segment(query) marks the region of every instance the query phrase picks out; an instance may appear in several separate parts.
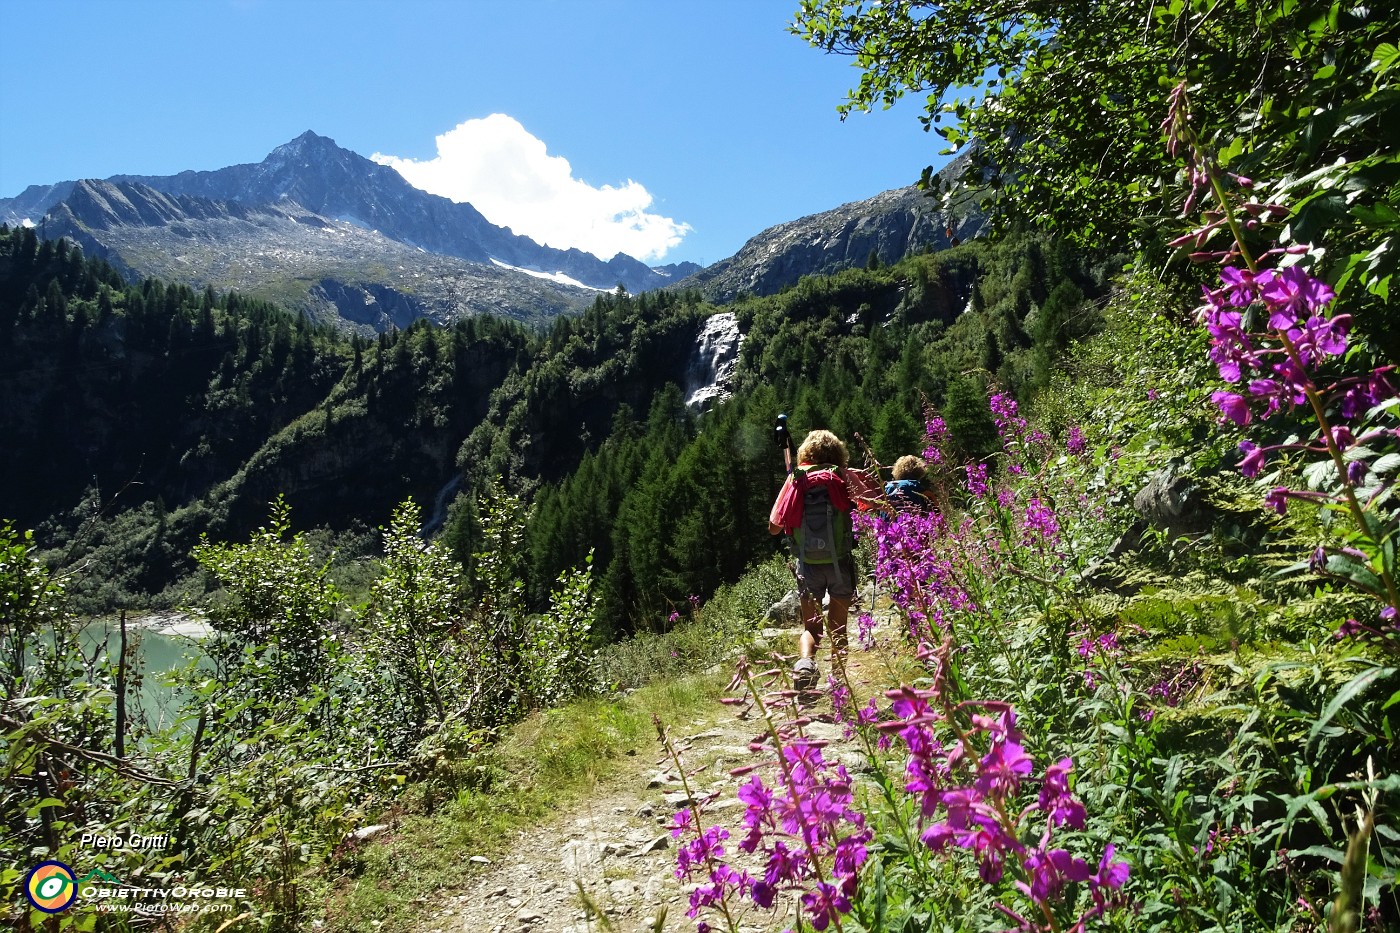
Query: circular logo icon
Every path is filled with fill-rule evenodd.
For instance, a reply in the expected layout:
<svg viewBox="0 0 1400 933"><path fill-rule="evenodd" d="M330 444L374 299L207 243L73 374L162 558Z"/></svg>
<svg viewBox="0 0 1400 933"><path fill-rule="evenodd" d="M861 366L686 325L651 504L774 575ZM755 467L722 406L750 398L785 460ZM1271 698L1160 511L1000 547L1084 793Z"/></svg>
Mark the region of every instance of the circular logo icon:
<svg viewBox="0 0 1400 933"><path fill-rule="evenodd" d="M77 896L77 888L73 872L66 864L56 861L45 861L33 868L26 879L25 890L26 895L35 908L46 913L57 913L69 908Z"/></svg>

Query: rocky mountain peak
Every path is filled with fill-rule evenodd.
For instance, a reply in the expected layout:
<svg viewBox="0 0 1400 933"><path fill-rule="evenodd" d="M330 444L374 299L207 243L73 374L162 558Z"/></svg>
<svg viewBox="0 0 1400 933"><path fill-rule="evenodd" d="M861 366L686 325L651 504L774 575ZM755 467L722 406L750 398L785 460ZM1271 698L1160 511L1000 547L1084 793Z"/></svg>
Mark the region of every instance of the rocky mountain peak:
<svg viewBox="0 0 1400 933"><path fill-rule="evenodd" d="M281 155L331 151L338 152L348 152L340 148L333 139L318 134L309 129L292 140L275 148L269 155L268 159L272 159Z"/></svg>

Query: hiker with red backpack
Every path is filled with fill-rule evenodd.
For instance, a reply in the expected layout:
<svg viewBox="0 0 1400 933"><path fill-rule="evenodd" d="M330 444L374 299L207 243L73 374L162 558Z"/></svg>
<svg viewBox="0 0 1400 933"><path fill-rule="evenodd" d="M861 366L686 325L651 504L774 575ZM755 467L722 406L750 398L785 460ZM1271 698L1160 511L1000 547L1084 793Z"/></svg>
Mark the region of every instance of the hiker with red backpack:
<svg viewBox="0 0 1400 933"><path fill-rule="evenodd" d="M796 452L796 465L792 464L791 441L786 432L786 418L781 416L777 430L790 470L769 515L770 534L791 534L804 630L799 638L799 658L792 670L795 688L809 691L819 679L815 656L824 633L822 600L830 596L824 630L830 633L833 659L846 651L848 611L856 591L851 511L855 504L847 488L848 452L843 442L829 430L810 431Z"/></svg>

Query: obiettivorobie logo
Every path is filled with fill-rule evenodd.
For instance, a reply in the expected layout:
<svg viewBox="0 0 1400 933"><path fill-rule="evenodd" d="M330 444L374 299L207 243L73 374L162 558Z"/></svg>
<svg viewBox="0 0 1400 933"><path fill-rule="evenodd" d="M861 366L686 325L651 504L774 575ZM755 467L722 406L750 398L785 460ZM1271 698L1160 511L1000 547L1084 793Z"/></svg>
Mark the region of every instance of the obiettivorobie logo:
<svg viewBox="0 0 1400 933"><path fill-rule="evenodd" d="M192 882L168 888L131 886L99 868L95 868L78 880L69 865L56 861L45 861L35 866L26 878L25 893L31 904L40 911L55 914L72 907L79 898L92 902L98 911L118 911L135 910L145 913L189 913L211 911L225 912L232 908L232 901L248 898L248 889Z"/></svg>
<svg viewBox="0 0 1400 933"><path fill-rule="evenodd" d="M26 879L25 892L32 905L39 910L49 913L59 913L73 905L81 888L91 882L122 886L123 882L101 869L94 869L82 878L75 881L72 869L64 863L56 861L46 861L33 868Z"/></svg>
<svg viewBox="0 0 1400 933"><path fill-rule="evenodd" d="M79 883L70 867L60 861L45 861L35 866L26 878L25 893L31 904L38 910L52 914L61 912L71 906L76 899ZM91 873L83 882L92 877Z"/></svg>

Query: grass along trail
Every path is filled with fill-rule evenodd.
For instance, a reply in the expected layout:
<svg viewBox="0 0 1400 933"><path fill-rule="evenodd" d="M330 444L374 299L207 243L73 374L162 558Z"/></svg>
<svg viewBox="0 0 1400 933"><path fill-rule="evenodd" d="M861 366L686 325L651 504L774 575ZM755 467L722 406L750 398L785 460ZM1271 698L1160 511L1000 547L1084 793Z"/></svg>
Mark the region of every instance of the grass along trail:
<svg viewBox="0 0 1400 933"><path fill-rule="evenodd" d="M333 897L329 920L331 928L422 933L582 933L694 930L695 922L686 915L690 888L675 877L677 841L670 836L674 814L691 800L659 741L648 710L656 710L684 759L685 782L702 802L701 826L723 825L733 833L726 852L739 868L756 869L735 859L744 809L734 791L750 778L730 776L730 769L757 763L761 757L749 748L766 731L761 719L737 719L733 708L718 702L731 671L712 671L702 677L645 688L617 703L580 711L567 707L542 714L524 725L508 740L537 763L561 752L561 740L579 737L575 714L592 717L614 740L564 782L524 791L534 806L519 807L520 786L533 780L529 767L511 775L499 806L521 812L483 815L503 821L482 837L444 832L443 823L465 807L460 797L429 822L410 817L367 845L361 882ZM829 742L825 756L843 763L856 779L870 765L833 714L829 685L830 658L822 651L820 687L802 697L807 736ZM895 680L898 621L885 609L875 612L879 648L862 652L853 642L847 673L859 706ZM792 928L797 922L795 896L780 899L773 912L750 909L741 917L742 928L762 933ZM799 627L763 630L761 642L782 653L794 650ZM491 808L489 792L465 805ZM774 665L754 661L755 670Z"/></svg>

